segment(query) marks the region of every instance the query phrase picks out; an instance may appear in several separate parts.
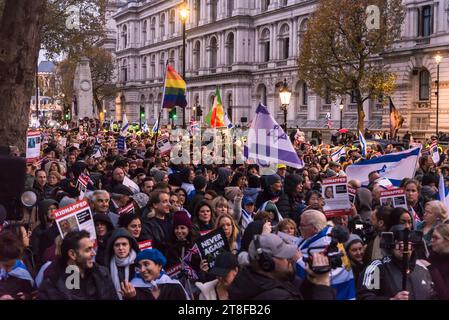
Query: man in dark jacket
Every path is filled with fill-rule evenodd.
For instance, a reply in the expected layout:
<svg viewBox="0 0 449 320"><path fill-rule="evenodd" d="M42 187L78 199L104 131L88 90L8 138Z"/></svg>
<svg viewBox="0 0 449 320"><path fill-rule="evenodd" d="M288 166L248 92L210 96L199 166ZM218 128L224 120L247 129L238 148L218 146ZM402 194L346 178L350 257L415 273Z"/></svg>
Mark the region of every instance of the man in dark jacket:
<svg viewBox="0 0 449 320"><path fill-rule="evenodd" d="M257 210L262 206L262 204L270 200L271 201L278 199L282 194L282 181L281 177L277 174L273 174L265 177L265 184L263 192L259 193L257 197L255 205Z"/></svg>
<svg viewBox="0 0 449 320"><path fill-rule="evenodd" d="M359 278L357 294L357 300L426 300L433 299L435 295L431 276L428 269L416 263L416 258L412 244L409 244L409 269L407 277L406 290L402 289L404 244L402 241L398 241L398 233L405 229L403 225L396 225L389 230L394 233L395 241L395 248L386 256L380 260L373 261L362 273Z"/></svg>
<svg viewBox="0 0 449 320"><path fill-rule="evenodd" d="M44 280L39 289L38 296L38 300L117 300L117 296L116 291L108 272L106 268L100 266L94 262L95 253L93 243L90 239L87 231L83 230L68 233L64 239L61 246L61 257L52 273Z"/></svg>
<svg viewBox="0 0 449 320"><path fill-rule="evenodd" d="M257 237L250 244L249 251L250 266L240 271L229 289L229 294L230 300L315 300L331 300L335 299L335 291L330 286L330 282L329 273L319 274L315 274L310 271L309 275L304 282L295 276L294 264L296 259L299 258L296 246L287 244L278 236L274 234L264 234ZM329 263L327 258L318 254L314 254L313 261L314 266L325 266Z"/></svg>
<svg viewBox="0 0 449 320"><path fill-rule="evenodd" d="M150 210L146 215L142 217L142 237L148 238L153 240L152 247L163 251L165 246L171 237L173 228L172 220L172 216L170 213L170 209L169 194L163 191L154 191L151 195L148 205Z"/></svg>

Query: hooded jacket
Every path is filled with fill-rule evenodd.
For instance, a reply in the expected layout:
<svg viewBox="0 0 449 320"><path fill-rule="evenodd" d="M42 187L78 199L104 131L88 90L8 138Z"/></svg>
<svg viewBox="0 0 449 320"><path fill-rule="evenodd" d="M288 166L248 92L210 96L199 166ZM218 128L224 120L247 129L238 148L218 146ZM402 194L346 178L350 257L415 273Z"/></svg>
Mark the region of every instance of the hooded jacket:
<svg viewBox="0 0 449 320"><path fill-rule="evenodd" d="M136 255L140 250L137 242L135 239L126 229L122 228L117 228L119 229L114 230L108 240L107 244L105 257L107 265L108 266L111 259L114 255L114 251L113 249L114 243L117 239L122 237L128 239L132 249L136 252ZM130 277L131 280L134 277Z"/></svg>
<svg viewBox="0 0 449 320"><path fill-rule="evenodd" d="M268 277L254 271L250 268L244 267L237 275L229 289L229 296L230 300L335 300L335 291L330 287L313 284L307 280L303 281L296 277L293 281L279 281Z"/></svg>
<svg viewBox="0 0 449 320"><path fill-rule="evenodd" d="M295 174L291 174L286 177L284 187L284 193L280 197L276 205L283 218L292 218L298 215L298 206L300 205L295 198L299 195L297 194L296 189L299 184L302 183L302 178Z"/></svg>
<svg viewBox="0 0 449 320"><path fill-rule="evenodd" d="M98 264L105 266L107 266L106 257L107 247L108 241L114 229L111 220L107 215L103 214L96 214L93 218L95 224L98 220L106 224L108 229L108 231L105 236L99 237L97 234L97 253L95 259Z"/></svg>
<svg viewBox="0 0 449 320"><path fill-rule="evenodd" d="M355 205L358 213L361 217L363 221L365 221L369 220L372 212L372 194L370 190L366 188L360 188L357 190L356 201Z"/></svg>

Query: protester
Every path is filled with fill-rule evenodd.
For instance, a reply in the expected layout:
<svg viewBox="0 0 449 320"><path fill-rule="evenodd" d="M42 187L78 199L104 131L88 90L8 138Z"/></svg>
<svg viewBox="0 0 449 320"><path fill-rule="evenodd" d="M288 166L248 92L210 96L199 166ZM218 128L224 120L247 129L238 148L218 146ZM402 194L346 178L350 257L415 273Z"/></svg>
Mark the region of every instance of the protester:
<svg viewBox="0 0 449 320"><path fill-rule="evenodd" d="M226 237L229 247L231 253L237 254L240 245L239 242L239 230L234 220L231 215L227 214L222 214L216 219L215 226L215 230L222 228Z"/></svg>
<svg viewBox="0 0 449 320"><path fill-rule="evenodd" d="M423 238L429 248L431 246L431 242L433 231L436 226L442 222L446 221L448 218L448 214L447 209L444 204L438 201L434 200L426 203L425 206L425 210L423 218L423 221L417 224L416 229L422 231L424 235Z"/></svg>
<svg viewBox="0 0 449 320"><path fill-rule="evenodd" d="M430 265L428 268L435 286L436 292L439 299L449 300L449 224L447 223L437 225L432 234L431 246L432 250L429 260Z"/></svg>
<svg viewBox="0 0 449 320"><path fill-rule="evenodd" d="M349 259L351 264L351 268L354 275L355 284L357 283L359 278L360 273L366 268L367 264L364 259L365 247L363 240L359 236L355 234L351 234L348 240L345 244L345 250Z"/></svg>
<svg viewBox="0 0 449 320"><path fill-rule="evenodd" d="M195 230L201 234L204 234L212 230L213 230L216 218L215 219L215 214L210 204L205 201L200 201L197 205L193 213L192 219L193 225L194 230Z"/></svg>
<svg viewBox="0 0 449 320"><path fill-rule="evenodd" d="M95 231L96 231L97 243L96 262L101 265L107 266L106 256L107 252L107 243L114 229L114 228L110 219L107 215L101 214L97 214L93 217L94 221Z"/></svg>

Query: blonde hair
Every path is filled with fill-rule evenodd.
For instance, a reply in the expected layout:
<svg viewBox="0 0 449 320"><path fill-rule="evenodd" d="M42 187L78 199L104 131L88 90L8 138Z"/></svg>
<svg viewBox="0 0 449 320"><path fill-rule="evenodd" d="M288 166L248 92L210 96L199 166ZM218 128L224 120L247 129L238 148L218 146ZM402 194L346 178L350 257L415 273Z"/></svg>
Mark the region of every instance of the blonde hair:
<svg viewBox="0 0 449 320"><path fill-rule="evenodd" d="M216 208L219 206L223 205L228 208L229 211L230 207L228 201L225 197L221 196L219 196L212 200L212 207L216 212Z"/></svg>
<svg viewBox="0 0 449 320"><path fill-rule="evenodd" d="M432 201L427 202L425 206L429 206L430 210L436 215L437 222L442 222L448 219L448 211L445 205L441 202L436 200L432 200Z"/></svg>
<svg viewBox="0 0 449 320"><path fill-rule="evenodd" d="M279 231L284 232L281 230L288 226L292 226L293 227L295 231L295 235L298 235L297 225L296 225L295 221L289 218L285 218L277 224L274 231L279 232Z"/></svg>
<svg viewBox="0 0 449 320"><path fill-rule="evenodd" d="M439 224L434 230L435 233L435 231L437 232L447 241L449 241L449 224L447 223L441 223L443 224Z"/></svg>
<svg viewBox="0 0 449 320"><path fill-rule="evenodd" d="M229 239L228 238L230 249L237 249L237 240L239 232L239 229L232 216L228 214L223 214L218 217L215 222L215 227L214 229L216 230L221 227L220 223L222 219L227 218L231 221L232 227L233 228L232 233Z"/></svg>

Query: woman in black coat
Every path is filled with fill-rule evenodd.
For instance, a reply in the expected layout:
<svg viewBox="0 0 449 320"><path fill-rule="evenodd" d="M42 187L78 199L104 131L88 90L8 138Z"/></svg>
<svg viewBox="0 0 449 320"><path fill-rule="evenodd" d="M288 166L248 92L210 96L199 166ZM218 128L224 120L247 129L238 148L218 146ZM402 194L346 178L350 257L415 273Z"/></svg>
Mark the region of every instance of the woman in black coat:
<svg viewBox="0 0 449 320"><path fill-rule="evenodd" d="M299 214L299 206L303 203L302 198L302 189L303 180L301 176L295 174L291 174L286 177L284 184L284 193L280 197L276 205L283 218L291 218L295 220Z"/></svg>
<svg viewBox="0 0 449 320"><path fill-rule="evenodd" d="M439 299L449 300L449 224L447 220L446 223L438 225L435 229L432 236L432 251L428 261L432 264L429 267L429 271L431 275L433 281L435 285L435 289L437 293Z"/></svg>

